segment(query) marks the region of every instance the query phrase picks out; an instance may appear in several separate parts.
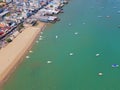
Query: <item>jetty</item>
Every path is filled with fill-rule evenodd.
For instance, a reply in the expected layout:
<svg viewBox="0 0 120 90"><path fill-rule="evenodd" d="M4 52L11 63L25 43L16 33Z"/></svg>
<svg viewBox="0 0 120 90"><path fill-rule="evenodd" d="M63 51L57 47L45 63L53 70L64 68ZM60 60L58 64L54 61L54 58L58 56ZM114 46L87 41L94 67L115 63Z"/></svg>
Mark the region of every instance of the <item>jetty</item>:
<svg viewBox="0 0 120 90"><path fill-rule="evenodd" d="M42 16L38 19L42 22L51 23L56 23L54 22L61 20L56 16Z"/></svg>

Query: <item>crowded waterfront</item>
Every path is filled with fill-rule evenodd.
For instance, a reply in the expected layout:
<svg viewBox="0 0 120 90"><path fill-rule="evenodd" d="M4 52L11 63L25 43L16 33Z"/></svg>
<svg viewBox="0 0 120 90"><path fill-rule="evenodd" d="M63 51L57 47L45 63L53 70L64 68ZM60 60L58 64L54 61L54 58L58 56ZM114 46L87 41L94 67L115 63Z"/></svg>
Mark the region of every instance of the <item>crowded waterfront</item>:
<svg viewBox="0 0 120 90"><path fill-rule="evenodd" d="M43 31L47 24L48 23L54 23L59 20L57 16L53 16L60 13L62 9L61 4L63 5L68 3L68 1L64 0L50 0L35 2L34 0L32 1L19 1L15 0L8 3L6 2L8 1L4 1L5 5L1 6L0 11L0 21L1 19L0 26L0 65L0 84L2 84L7 80L10 75L21 61L22 61L25 56L31 48L39 34ZM39 40L43 40L41 36ZM26 56L27 59L31 57L27 56ZM38 43L38 41L35 42ZM44 14L43 12L44 10Z"/></svg>
<svg viewBox="0 0 120 90"><path fill-rule="evenodd" d="M13 73L9 77L9 78L0 89L3 90L120 90L120 85L119 87L120 79L119 80L120 72L120 44L119 40L120 36L120 19L119 21L120 15L120 0L90 0L92 1L86 0L70 0L68 5L65 5L63 8L64 14L54 15L52 16L57 16L60 20L56 23L53 24L51 23L44 27L46 28L40 32L38 36L35 40L33 47L29 49L27 53L24 57L21 63L18 67L16 67ZM33 35L34 30L38 29L38 26L34 26L31 30L27 29L22 31L23 32L19 35L10 43L6 46L12 47L14 50L16 47L13 46L11 44L16 41L21 40L18 46L21 50L21 47L19 46L25 45L22 40L17 37L23 38L24 35L25 35L27 40L29 35L23 34L21 37L22 33L29 33L26 31L33 32L29 36ZM6 53L8 54L13 55L16 53ZM19 57L23 52L21 51L21 54L18 54ZM29 19L27 22L31 21ZM6 56L4 53L2 55ZM13 57L11 55L11 60ZM17 52L15 51L13 50L13 52ZM49 18L44 18L47 19Z"/></svg>
<svg viewBox="0 0 120 90"><path fill-rule="evenodd" d="M40 0L36 1L33 0L29 1L30 0L26 1L13 0L12 2L12 0L8 2L6 0L6 4L0 8L0 46L1 48L5 46L15 38L18 34L23 31L26 25L28 27L30 25L34 26L37 22L54 23L57 21L61 20L56 16L54 16L58 14L63 11L62 10L63 5L68 3L68 1L66 0L52 0L38 1Z"/></svg>

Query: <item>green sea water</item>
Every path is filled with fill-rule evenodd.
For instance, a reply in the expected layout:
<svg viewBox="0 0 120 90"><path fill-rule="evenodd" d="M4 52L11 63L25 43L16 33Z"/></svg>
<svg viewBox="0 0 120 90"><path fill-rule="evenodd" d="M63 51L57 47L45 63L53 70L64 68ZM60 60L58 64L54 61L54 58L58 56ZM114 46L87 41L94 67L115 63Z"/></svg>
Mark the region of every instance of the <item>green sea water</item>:
<svg viewBox="0 0 120 90"><path fill-rule="evenodd" d="M0 90L120 90L120 67L116 68L111 67L112 64L116 64L120 65L120 28L117 27L120 23L120 14L118 13L120 9L120 0L70 0L69 4L64 7L64 13L59 15L61 21L51 25L47 26L42 35L44 39L34 45L32 49L33 52L28 54L31 58L26 59L20 64L16 70L9 79L3 86ZM97 74L101 72L104 75L100 76ZM96 58L96 53L101 54ZM52 61L52 63L47 63L47 61ZM73 52L73 55L68 55ZM57 34L58 38L55 38Z"/></svg>

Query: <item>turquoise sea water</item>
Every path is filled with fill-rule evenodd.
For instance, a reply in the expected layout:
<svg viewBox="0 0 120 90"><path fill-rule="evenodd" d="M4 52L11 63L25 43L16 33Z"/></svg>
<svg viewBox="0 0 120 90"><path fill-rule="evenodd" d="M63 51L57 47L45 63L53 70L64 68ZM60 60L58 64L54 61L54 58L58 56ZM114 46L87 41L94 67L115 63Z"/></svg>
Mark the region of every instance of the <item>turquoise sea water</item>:
<svg viewBox="0 0 120 90"><path fill-rule="evenodd" d="M44 39L35 44L32 49L33 53L29 53L30 59L24 59L23 63L16 70L5 84L0 90L120 90L120 67L116 68L111 67L112 64L120 64L120 28L117 27L120 23L120 14L116 13L120 10L120 0L70 0L70 3L64 7L64 13L59 15L61 21L55 24L47 26L42 35ZM103 77L98 75L99 72L103 73ZM52 61L52 63L47 64L47 61ZM100 54L97 58L96 55L98 53ZM73 52L72 56L68 55ZM73 34L77 31L77 35ZM56 35L59 37L56 39Z"/></svg>

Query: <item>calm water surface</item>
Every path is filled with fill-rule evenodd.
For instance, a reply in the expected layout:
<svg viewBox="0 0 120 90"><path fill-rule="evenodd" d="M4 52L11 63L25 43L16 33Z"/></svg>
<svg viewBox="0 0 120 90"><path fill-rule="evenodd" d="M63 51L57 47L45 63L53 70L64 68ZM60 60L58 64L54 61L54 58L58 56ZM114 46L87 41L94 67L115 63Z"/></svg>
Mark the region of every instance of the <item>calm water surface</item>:
<svg viewBox="0 0 120 90"><path fill-rule="evenodd" d="M4 90L120 90L120 67L116 68L111 67L112 64L116 64L120 65L120 28L117 27L120 23L120 14L117 13L120 11L120 0L70 0L70 3L64 7L64 13L59 15L61 21L53 25L48 26L45 30L42 35L44 39L35 44L32 50L34 52L27 54L31 57L28 59L24 59L23 63L20 65L1 89ZM103 73L103 77L98 75L99 72ZM96 53L101 54L96 58ZM47 61L52 61L52 63L47 63ZM59 37L56 39L56 35ZM73 55L69 55L71 52Z"/></svg>

